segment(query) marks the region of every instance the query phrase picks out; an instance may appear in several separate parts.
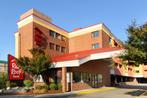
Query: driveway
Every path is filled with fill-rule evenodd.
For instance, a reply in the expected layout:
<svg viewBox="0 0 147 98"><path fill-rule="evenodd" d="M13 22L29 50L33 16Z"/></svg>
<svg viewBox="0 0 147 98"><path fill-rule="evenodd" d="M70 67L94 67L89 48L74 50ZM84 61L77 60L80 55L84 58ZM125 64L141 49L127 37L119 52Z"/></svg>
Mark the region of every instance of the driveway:
<svg viewBox="0 0 147 98"><path fill-rule="evenodd" d="M136 92L138 92L138 90L136 89L117 89L115 90L114 90L103 92L94 93L80 96L75 97L78 98L139 98L135 96L137 96Z"/></svg>
<svg viewBox="0 0 147 98"><path fill-rule="evenodd" d="M97 92L89 94L82 94L68 93L64 94L52 95L53 96L49 95L45 95L33 96L24 96L26 95L22 96L0 96L0 98L32 98L32 97L36 98L147 98L147 96L140 96L138 97L138 95L140 95L142 92L142 90L134 89L127 89L117 88L119 89L115 89L107 91Z"/></svg>

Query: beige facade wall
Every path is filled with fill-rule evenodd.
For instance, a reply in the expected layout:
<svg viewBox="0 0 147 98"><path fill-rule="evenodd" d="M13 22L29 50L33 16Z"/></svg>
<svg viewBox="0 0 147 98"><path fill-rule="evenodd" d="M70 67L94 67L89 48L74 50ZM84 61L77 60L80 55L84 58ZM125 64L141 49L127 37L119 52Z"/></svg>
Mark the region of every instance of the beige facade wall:
<svg viewBox="0 0 147 98"><path fill-rule="evenodd" d="M15 35L15 57L18 58L20 57L20 36L19 32L16 32Z"/></svg>
<svg viewBox="0 0 147 98"><path fill-rule="evenodd" d="M51 18L38 11L34 9L32 9L26 12L20 16L20 21L30 16L30 15L34 15L41 18L46 21L51 22Z"/></svg>
<svg viewBox="0 0 147 98"><path fill-rule="evenodd" d="M8 64L6 63L0 63L0 73L7 73L8 71Z"/></svg>
<svg viewBox="0 0 147 98"><path fill-rule="evenodd" d="M146 78L147 76L147 65L141 65L137 66L131 65L127 66L129 65L123 65L117 64L116 66L115 64L114 70L115 68L115 73L118 75L126 76L140 78L144 78L142 77Z"/></svg>

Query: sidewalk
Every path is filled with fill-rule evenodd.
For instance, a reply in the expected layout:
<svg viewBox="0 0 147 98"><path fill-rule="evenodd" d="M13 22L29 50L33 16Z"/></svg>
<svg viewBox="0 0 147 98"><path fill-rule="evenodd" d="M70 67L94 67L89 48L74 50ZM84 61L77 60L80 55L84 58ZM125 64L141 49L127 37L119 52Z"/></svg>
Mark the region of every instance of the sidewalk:
<svg viewBox="0 0 147 98"><path fill-rule="evenodd" d="M109 87L101 87L103 88L89 89L77 91L68 92L64 93L56 94L46 94L33 96L37 98L48 97L56 98L59 97L71 97L81 95L90 94L98 92L105 92L106 91L118 89L119 88Z"/></svg>

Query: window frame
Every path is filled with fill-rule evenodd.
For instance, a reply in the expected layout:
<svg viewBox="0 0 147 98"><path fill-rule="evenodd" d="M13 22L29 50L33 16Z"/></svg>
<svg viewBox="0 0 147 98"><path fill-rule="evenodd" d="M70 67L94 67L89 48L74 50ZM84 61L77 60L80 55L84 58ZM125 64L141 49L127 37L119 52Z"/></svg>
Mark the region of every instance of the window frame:
<svg viewBox="0 0 147 98"><path fill-rule="evenodd" d="M55 48L55 44L51 42L49 44L49 48L52 50L56 49ZM53 49L52 47L53 44Z"/></svg>
<svg viewBox="0 0 147 98"><path fill-rule="evenodd" d="M61 51L61 46L60 45L56 45L56 51Z"/></svg>
<svg viewBox="0 0 147 98"><path fill-rule="evenodd" d="M66 48L61 46L61 52L64 53L65 53Z"/></svg>
<svg viewBox="0 0 147 98"><path fill-rule="evenodd" d="M49 36L53 37L54 39L56 36L56 32L52 31L54 30L49 30Z"/></svg>
<svg viewBox="0 0 147 98"><path fill-rule="evenodd" d="M99 31L95 31L91 32L91 34L92 38L96 38L99 37Z"/></svg>
<svg viewBox="0 0 147 98"><path fill-rule="evenodd" d="M96 43L92 44L92 49L96 49L99 48L99 43ZM97 46L97 47L96 48L96 46Z"/></svg>

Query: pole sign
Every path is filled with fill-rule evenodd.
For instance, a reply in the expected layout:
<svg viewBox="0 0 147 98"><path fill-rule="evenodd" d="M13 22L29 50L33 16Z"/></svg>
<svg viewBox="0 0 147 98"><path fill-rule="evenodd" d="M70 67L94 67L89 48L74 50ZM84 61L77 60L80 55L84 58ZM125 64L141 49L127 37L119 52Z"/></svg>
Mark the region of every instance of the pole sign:
<svg viewBox="0 0 147 98"><path fill-rule="evenodd" d="M17 64L14 56L10 55L8 55L8 68L9 80L24 80L24 71L21 69L20 68Z"/></svg>

